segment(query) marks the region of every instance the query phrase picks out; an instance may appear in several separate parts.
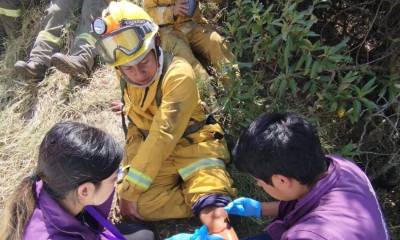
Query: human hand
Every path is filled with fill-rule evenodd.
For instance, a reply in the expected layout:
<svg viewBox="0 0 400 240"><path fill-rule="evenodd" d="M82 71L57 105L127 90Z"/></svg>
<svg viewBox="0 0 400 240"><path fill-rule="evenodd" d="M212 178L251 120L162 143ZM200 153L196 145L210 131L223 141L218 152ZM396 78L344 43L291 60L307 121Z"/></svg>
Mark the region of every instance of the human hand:
<svg viewBox="0 0 400 240"><path fill-rule="evenodd" d="M175 3L174 7L173 5L173 15L176 16L187 16L188 14L189 7L188 0L178 0Z"/></svg>
<svg viewBox="0 0 400 240"><path fill-rule="evenodd" d="M223 207L205 207L207 208L203 208L200 212L199 217L202 223L206 226L207 226L208 231L212 233L220 233L227 229L228 227L228 220L227 222L228 215L226 211L225 211Z"/></svg>
<svg viewBox="0 0 400 240"><path fill-rule="evenodd" d="M137 206L137 202L133 202L123 199L119 199L119 204L121 215L130 219L135 219L144 220L142 216L139 214Z"/></svg>
<svg viewBox="0 0 400 240"><path fill-rule="evenodd" d="M220 236L218 235L210 235L209 236L207 227L204 224L203 226L195 230L195 231L193 234L183 233L178 234L166 239L167 240L222 240L224 239Z"/></svg>
<svg viewBox="0 0 400 240"><path fill-rule="evenodd" d="M123 106L123 104L121 100L113 100L112 102L111 100L110 106L110 110L116 113L117 114L122 114Z"/></svg>
<svg viewBox="0 0 400 240"><path fill-rule="evenodd" d="M230 214L244 216L261 217L261 202L258 201L250 198L242 197L237 199L236 199L228 204L224 209Z"/></svg>

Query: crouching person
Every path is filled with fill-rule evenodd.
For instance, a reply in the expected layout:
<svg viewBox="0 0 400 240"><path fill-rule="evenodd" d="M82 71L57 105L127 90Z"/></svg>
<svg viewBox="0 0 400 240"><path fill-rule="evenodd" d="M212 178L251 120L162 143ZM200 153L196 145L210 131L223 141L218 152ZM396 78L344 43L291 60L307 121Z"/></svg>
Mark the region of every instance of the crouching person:
<svg viewBox="0 0 400 240"><path fill-rule="evenodd" d="M337 156L325 156L321 148L319 139L315 129L304 118L292 113L267 113L257 118L240 137L234 149L233 154L234 163L238 169L253 176L260 187L271 196L281 202L261 202L248 198L239 198L230 203L225 209L231 214L257 217L268 216L276 218L267 227L265 233L248 239L313 239L317 240L346 239L388 239L387 231L380 207L370 182L364 172L352 162Z"/></svg>
<svg viewBox="0 0 400 240"><path fill-rule="evenodd" d="M150 231L135 225L136 233L129 232L130 236L124 237L107 219L111 206L117 175L117 170L122 159L123 151L115 140L109 135L99 129L75 122L57 123L45 136L40 146L38 160L34 176L26 177L19 185L10 199L2 217L0 232L2 239L16 240L23 239L31 240L52 239L58 240L63 239L84 239L88 240L109 239L154 239L154 234Z"/></svg>

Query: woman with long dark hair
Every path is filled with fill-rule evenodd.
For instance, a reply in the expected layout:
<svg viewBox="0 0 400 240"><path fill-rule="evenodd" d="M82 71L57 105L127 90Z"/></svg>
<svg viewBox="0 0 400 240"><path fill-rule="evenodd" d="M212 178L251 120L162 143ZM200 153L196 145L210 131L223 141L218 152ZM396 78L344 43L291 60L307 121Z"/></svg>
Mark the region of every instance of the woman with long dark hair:
<svg viewBox="0 0 400 240"><path fill-rule="evenodd" d="M27 239L125 239L113 225L106 220L110 210L117 176L117 171L123 156L123 152L120 146L111 136L96 128L81 123L71 122L63 122L55 125L45 136L40 146L37 166L33 175L23 179L11 197L6 207L2 221L0 231L1 238L10 240Z"/></svg>

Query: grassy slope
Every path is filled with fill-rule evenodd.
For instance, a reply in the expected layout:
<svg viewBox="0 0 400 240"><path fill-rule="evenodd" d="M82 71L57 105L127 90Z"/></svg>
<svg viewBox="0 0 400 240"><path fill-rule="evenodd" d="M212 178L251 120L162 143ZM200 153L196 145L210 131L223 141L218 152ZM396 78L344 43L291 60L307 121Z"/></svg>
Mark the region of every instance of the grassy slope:
<svg viewBox="0 0 400 240"><path fill-rule="evenodd" d="M19 59L24 59L31 47L40 28L40 17L43 13L44 6L30 7L22 20L21 34L17 39L6 43L6 51L0 55L0 181L0 210L4 205L4 201L14 187L24 175L29 174L33 168L37 154L38 145L45 134L54 123L63 120L73 120L88 123L101 128L112 134L123 142L123 134L120 128L119 118L107 110L109 100L120 98L119 85L115 80L112 70L104 67L98 68L91 77L84 82L80 83L66 75L52 69L48 73L45 79L39 83L28 82L18 78L12 68L13 63ZM72 32L67 29L64 33L63 42L65 43ZM74 21L68 25L73 25Z"/></svg>
<svg viewBox="0 0 400 240"><path fill-rule="evenodd" d="M27 83L17 77L10 66L18 59L23 59L29 51L30 47L39 28L36 16L40 16L42 9L31 9L29 14L23 20L22 35L15 41L8 44L6 54L0 55L0 203L0 213L4 206L5 200L15 186L23 177L31 172L35 164L37 153L37 147L46 131L55 123L62 120L72 120L84 122L102 128L123 142L123 135L118 117L111 113L108 109L108 101L119 98L120 93L118 84L114 79L112 69L101 67L97 68L91 77L83 83L77 82L68 76L53 69L39 85ZM190 232L200 224L196 219L165 222L155 224L162 237L168 236L180 232ZM231 169L239 195L252 196L259 199L267 198L260 189L256 188L252 179ZM258 233L265 225L265 221L250 219L231 219L240 236ZM334 139L329 127L320 130L326 148L331 150ZM68 31L64 35L69 36L72 34ZM398 214L394 214L395 219Z"/></svg>
<svg viewBox="0 0 400 240"><path fill-rule="evenodd" d="M37 147L46 131L55 123L62 120L73 120L91 124L106 130L122 141L123 135L119 127L119 119L107 110L108 103L111 99L118 98L119 92L118 86L112 78L112 72L108 69L99 69L94 74L87 85L72 87L68 76L58 72L47 77L37 88L32 85L21 86L14 78L4 73L4 68L0 73L2 86L12 84L7 90L2 89L3 95L0 117L0 197L0 207L3 206L4 199L23 176L29 173L35 164L37 152ZM3 98L7 96L7 101Z"/></svg>
<svg viewBox="0 0 400 240"><path fill-rule="evenodd" d="M108 110L108 104L111 100L120 98L119 84L114 78L113 70L104 66L98 67L90 78L82 83L54 69L50 69L44 80L38 84L25 81L17 76L11 67L17 59L25 59L39 29L39 21L34 17L42 14L43 9L33 7L23 20L22 25L21 36L11 43L7 43L6 51L0 55L0 184L0 215L7 198L22 178L31 173L36 163L38 147L44 135L56 122L68 120L78 121L90 124L105 130L113 135L123 143L123 134L119 118ZM201 224L195 219L155 223L156 228L162 238L180 232L192 232ZM264 225L263 221L232 219L234 225L238 226L238 233L243 236L256 230L261 230ZM260 192L255 194L252 180L245 176L234 172L235 179L239 179L239 192L246 193L252 193L256 197ZM67 28L63 41L67 43L71 33ZM62 51L67 51L65 47Z"/></svg>

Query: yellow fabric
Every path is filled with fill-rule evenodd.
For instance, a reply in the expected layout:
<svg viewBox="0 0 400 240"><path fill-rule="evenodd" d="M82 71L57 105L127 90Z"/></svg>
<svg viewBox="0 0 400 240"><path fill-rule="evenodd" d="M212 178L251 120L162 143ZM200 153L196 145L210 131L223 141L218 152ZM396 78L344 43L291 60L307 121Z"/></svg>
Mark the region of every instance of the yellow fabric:
<svg viewBox="0 0 400 240"><path fill-rule="evenodd" d="M226 71L223 69L227 67L235 68L238 73L238 67L233 64L235 58L228 48L223 37L218 33L212 29L208 26L202 25L197 25L193 27L191 31L186 34L186 36L194 52L198 53L209 61L217 70L219 75L221 76L221 80L224 85L227 86L231 84L231 80L226 77Z"/></svg>
<svg viewBox="0 0 400 240"><path fill-rule="evenodd" d="M184 181L185 181L191 177L194 174L200 170L211 168L223 168L225 167L225 163L223 161L216 158L211 158L207 159L202 159L187 166L181 168L177 171Z"/></svg>
<svg viewBox="0 0 400 240"><path fill-rule="evenodd" d="M225 87L229 87L232 83L230 79L227 76L225 68L234 68L237 73L237 76L239 76L238 66L233 63L235 58L226 45L223 37L210 27L207 24L206 20L202 17L198 5L194 15L192 18L179 16L176 18L171 20L172 9L175 2L174 0L144 0L144 8L158 25L163 26L161 29L167 29L159 32L166 32L175 33L179 32L180 33L175 35L180 38L189 45L193 51L208 60L217 70L221 80ZM184 51L180 51L177 55L185 57L190 56L186 59L191 63L201 80L206 79L204 72L199 66L196 61L192 60L189 53L180 54ZM173 37L170 41L174 41Z"/></svg>
<svg viewBox="0 0 400 240"><path fill-rule="evenodd" d="M96 41L96 39L92 34L88 33L82 33L78 35L77 38L78 39L83 39L91 45L94 46L94 45Z"/></svg>
<svg viewBox="0 0 400 240"><path fill-rule="evenodd" d="M160 35L161 39L161 45L163 49L169 52L173 53L174 56L178 56L183 58L189 62L193 68L196 76L196 82L204 83L209 81L209 75L202 65L198 60L193 54L192 50L189 44L185 39L185 36L181 32L174 30L170 28L164 27L159 30Z"/></svg>
<svg viewBox="0 0 400 240"><path fill-rule="evenodd" d="M190 21L194 21L198 23L206 23L206 20L202 17L198 3L194 15L191 17L185 17L181 16L173 17L173 7L175 3L175 0L143 0L143 6L144 8L158 25L162 26L165 25L181 23Z"/></svg>
<svg viewBox="0 0 400 240"><path fill-rule="evenodd" d="M231 180L228 174L224 169L224 163L229 162L229 154L224 140L214 139L214 132L224 133L218 124L206 125L198 131L189 135L191 142L182 137L183 132L194 121L201 121L205 119L205 114L201 104L195 81L192 66L180 57L174 57L162 80L162 99L161 106L157 107L155 99L157 88L158 80L148 87L147 94L145 89L136 87L128 83L124 95L125 106L124 111L128 114L128 118L135 124L129 124L125 150L126 156L123 162L123 167L129 166L129 171L118 188L119 196L130 201L138 201L139 211L147 220L162 219L181 217L186 217L190 215L190 207L202 195L215 192L231 195L235 192L231 185ZM191 184L191 179L199 178L198 172L213 172L213 168L225 173L223 180L214 180L212 174L206 176L207 180L200 177L203 187L198 187L199 179ZM149 134L145 140L138 129L149 130ZM158 206L153 209L160 209L161 213L148 208L149 205ZM162 207L167 202L171 204L171 210ZM179 183L184 179L182 185ZM194 185L197 190L193 190Z"/></svg>
<svg viewBox="0 0 400 240"><path fill-rule="evenodd" d="M4 16L17 18L17 17L21 16L21 9L13 9L1 8L0 6L0 15L4 15Z"/></svg>
<svg viewBox="0 0 400 240"><path fill-rule="evenodd" d="M107 9L104 10L102 14L102 18L107 24L107 33L111 32L118 29L122 20L147 20L153 22L150 16L140 7L132 3L127 1L123 1L119 2L112 1L109 5ZM139 58L148 53L153 42L153 38L154 38L158 31L158 26L154 25L154 30L148 33L144 36L144 41L142 46L136 53L129 56L124 54L117 54L118 56L115 62L112 66L119 66L135 60Z"/></svg>
<svg viewBox="0 0 400 240"><path fill-rule="evenodd" d="M192 215L191 207L199 198L207 193L218 193L235 195L235 192L229 192L234 189L228 187L224 189L220 186L231 184L232 180L225 170L222 168L204 169L199 171L189 179L181 184L180 185L176 184L179 180L179 176L174 174L176 171L172 162L166 161L162 167L160 173L155 180L151 188L140 196L138 203L139 214L149 221L154 221L168 219L173 219L191 217Z"/></svg>
<svg viewBox="0 0 400 240"><path fill-rule="evenodd" d="M59 45L60 41L60 38L54 35L49 32L42 30L44 31L40 31L37 37L39 39L41 39L45 41L50 42L54 44Z"/></svg>

